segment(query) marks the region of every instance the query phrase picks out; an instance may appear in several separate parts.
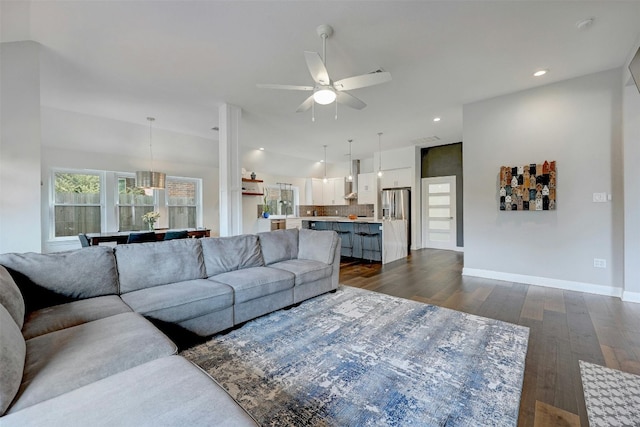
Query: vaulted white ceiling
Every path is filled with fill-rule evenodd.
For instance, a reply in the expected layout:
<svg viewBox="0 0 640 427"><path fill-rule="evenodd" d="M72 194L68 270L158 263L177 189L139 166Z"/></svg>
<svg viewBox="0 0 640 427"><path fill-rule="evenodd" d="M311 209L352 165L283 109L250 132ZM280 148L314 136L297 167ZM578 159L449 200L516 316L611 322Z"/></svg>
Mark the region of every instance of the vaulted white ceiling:
<svg viewBox="0 0 640 427"><path fill-rule="evenodd" d="M328 144L328 160L343 161L348 139L353 139L354 157L369 157L378 146L377 132L383 131L383 149L419 144L427 137L438 136L438 144L462 141L462 104L624 65L640 38L640 2L634 1L303 1L20 1L15 3L2 0L2 41L32 39L42 44L41 101L46 106L146 125L146 116L156 116L156 127L217 140L217 134L210 129L218 124L218 107L226 102L243 108L241 144L310 159L322 158L322 144ZM302 52L322 50L316 27L324 23L332 25L336 33L327 41L327 67L333 80L381 69L391 72L392 82L350 92L369 105L361 111L340 107L336 121L334 105L315 108L316 122L311 122L311 112L294 113L309 93L258 89L256 83L312 84ZM594 24L584 31L577 28L576 22L594 17ZM542 67L551 70L544 78L534 78L531 74ZM434 124L433 117L443 118Z"/></svg>

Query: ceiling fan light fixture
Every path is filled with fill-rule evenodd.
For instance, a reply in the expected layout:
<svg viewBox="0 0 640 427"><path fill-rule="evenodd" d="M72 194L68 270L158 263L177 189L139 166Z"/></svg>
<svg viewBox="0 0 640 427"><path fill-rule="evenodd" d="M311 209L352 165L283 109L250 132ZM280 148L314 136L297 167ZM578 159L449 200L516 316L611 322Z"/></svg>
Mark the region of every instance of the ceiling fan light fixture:
<svg viewBox="0 0 640 427"><path fill-rule="evenodd" d="M335 91L329 88L322 88L315 91L313 97L315 102L322 105L326 105L330 104L336 100L336 95Z"/></svg>

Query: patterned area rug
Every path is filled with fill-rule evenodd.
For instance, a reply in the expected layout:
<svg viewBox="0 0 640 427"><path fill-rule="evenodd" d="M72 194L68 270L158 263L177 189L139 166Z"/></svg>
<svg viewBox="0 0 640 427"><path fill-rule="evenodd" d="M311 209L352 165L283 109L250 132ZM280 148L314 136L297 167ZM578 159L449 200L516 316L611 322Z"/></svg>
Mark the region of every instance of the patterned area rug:
<svg viewBox="0 0 640 427"><path fill-rule="evenodd" d="M640 426L640 376L608 368L579 360L582 382L590 427L613 427L624 426L635 427Z"/></svg>
<svg viewBox="0 0 640 427"><path fill-rule="evenodd" d="M309 300L290 310L281 310L249 322L242 327L185 351L181 354L202 367L214 378L264 426L373 426L406 425L437 426L516 426L529 333L528 328L417 302L341 285L338 291Z"/></svg>

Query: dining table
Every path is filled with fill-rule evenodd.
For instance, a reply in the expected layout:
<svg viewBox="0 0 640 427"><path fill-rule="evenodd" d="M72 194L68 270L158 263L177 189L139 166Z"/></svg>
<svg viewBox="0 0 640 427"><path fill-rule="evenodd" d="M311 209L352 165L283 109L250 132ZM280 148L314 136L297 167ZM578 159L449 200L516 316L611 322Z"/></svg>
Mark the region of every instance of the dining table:
<svg viewBox="0 0 640 427"><path fill-rule="evenodd" d="M138 230L136 231L121 231L115 232L93 233L87 233L87 236L92 246L107 242L114 242L117 244L122 244L127 243L130 234L147 232L144 230ZM199 229L186 229L189 238L195 238L210 237L210 229ZM175 231L186 230L184 229L170 229L156 229L152 231L155 233L156 240L160 241L164 239L165 234L169 231Z"/></svg>

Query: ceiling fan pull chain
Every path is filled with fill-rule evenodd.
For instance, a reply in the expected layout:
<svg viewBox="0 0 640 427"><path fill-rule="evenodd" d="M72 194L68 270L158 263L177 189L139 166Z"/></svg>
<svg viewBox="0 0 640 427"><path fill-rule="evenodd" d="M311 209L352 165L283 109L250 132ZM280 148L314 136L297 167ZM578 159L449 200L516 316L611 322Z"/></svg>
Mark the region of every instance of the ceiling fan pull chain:
<svg viewBox="0 0 640 427"><path fill-rule="evenodd" d="M335 115L334 119L337 120L338 118L338 103L336 100L335 105Z"/></svg>
<svg viewBox="0 0 640 427"><path fill-rule="evenodd" d="M312 105L312 122L315 122L315 102L313 102Z"/></svg>

